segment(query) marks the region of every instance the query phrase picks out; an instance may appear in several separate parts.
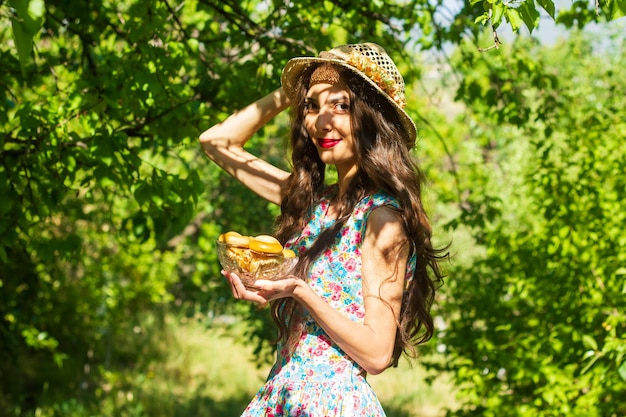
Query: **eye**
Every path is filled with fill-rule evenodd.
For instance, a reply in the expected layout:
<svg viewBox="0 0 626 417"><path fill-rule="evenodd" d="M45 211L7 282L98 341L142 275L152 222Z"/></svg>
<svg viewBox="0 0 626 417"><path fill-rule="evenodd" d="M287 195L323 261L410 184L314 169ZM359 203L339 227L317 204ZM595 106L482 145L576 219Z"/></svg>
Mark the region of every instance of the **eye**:
<svg viewBox="0 0 626 417"><path fill-rule="evenodd" d="M318 110L318 107L316 103L312 101L308 101L307 99L304 104L304 112L305 114L313 112Z"/></svg>
<svg viewBox="0 0 626 417"><path fill-rule="evenodd" d="M334 106L334 110L339 113L348 113L350 110L350 106L348 103L344 102L336 102Z"/></svg>

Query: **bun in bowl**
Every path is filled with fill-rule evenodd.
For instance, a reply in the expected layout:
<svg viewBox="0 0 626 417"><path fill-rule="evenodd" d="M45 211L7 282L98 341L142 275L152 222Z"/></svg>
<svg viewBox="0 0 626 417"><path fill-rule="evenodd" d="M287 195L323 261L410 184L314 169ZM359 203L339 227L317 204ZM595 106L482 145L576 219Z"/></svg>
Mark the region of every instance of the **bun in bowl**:
<svg viewBox="0 0 626 417"><path fill-rule="evenodd" d="M249 247L250 240L250 236L244 236L237 232L233 231L228 232L220 235L218 239L219 241L233 246L245 248Z"/></svg>
<svg viewBox="0 0 626 417"><path fill-rule="evenodd" d="M256 252L268 254L281 254L283 250L282 244L275 238L271 236L267 235L262 235L254 237L250 240L249 245L250 249Z"/></svg>
<svg viewBox="0 0 626 417"><path fill-rule="evenodd" d="M217 242L218 258L223 269L227 271L236 273L241 279L244 285L249 288L255 288L253 285L254 281L262 279L267 280L276 280L286 278L297 261L295 253L289 249L285 249L281 243L273 236L263 235L252 237L242 235L232 231L220 235Z"/></svg>

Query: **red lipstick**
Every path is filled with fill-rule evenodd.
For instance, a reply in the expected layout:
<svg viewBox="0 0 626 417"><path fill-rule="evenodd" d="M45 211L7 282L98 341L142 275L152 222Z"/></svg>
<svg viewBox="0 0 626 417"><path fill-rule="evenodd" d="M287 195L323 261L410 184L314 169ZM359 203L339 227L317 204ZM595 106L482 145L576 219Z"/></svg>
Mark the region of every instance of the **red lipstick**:
<svg viewBox="0 0 626 417"><path fill-rule="evenodd" d="M331 148L338 144L341 140L342 139L340 139L320 138L318 140L317 138L318 145L322 148Z"/></svg>

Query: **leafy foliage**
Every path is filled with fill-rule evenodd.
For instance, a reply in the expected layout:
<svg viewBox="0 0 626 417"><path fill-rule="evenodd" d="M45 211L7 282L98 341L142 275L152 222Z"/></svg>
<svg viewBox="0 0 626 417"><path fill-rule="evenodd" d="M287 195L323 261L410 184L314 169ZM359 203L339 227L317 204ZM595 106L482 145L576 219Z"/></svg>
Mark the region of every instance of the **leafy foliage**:
<svg viewBox="0 0 626 417"><path fill-rule="evenodd" d="M468 191L448 225L458 231L465 227L473 241L472 262L457 262L452 269L441 314L450 320L439 341L450 357L444 368L454 372L466 404L456 415L541 416L563 415L582 416L617 416L625 413L626 375L626 287L624 283L624 214L626 154L623 145L626 123L623 117L624 96L612 93L625 88L623 53L607 57L596 51L597 43L576 36L558 48L541 50L531 44L518 42L506 54L480 55L471 47L461 48L454 63L465 75L457 94L472 109L462 116L471 138L483 145L458 155L464 158L475 155L462 174ZM603 55L605 66L600 70L595 64Z"/></svg>

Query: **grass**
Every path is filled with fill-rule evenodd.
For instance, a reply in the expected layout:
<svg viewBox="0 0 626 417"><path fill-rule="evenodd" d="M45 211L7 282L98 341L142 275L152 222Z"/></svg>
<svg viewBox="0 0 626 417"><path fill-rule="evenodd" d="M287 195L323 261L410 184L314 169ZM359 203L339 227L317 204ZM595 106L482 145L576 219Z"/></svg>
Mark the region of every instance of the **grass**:
<svg viewBox="0 0 626 417"><path fill-rule="evenodd" d="M436 417L445 415L446 408L456 408L455 396L451 382L447 376L443 375L435 377L432 385L426 381L427 371L418 365L410 363L403 359L397 368L391 368L379 375L369 376L368 380L382 403L388 417Z"/></svg>
<svg viewBox="0 0 626 417"><path fill-rule="evenodd" d="M144 406L147 415L152 417L231 416L238 416L264 381L269 366L259 367L255 364L251 346L246 346L236 341L229 332L235 332L241 338L242 329L236 327L230 330L226 327L208 328L204 320L180 320L170 317L163 335L157 339L162 345L160 349L166 353L163 359L146 364L147 376L138 384L141 391L139 397Z"/></svg>
<svg viewBox="0 0 626 417"><path fill-rule="evenodd" d="M179 416L184 417L194 415L213 416L238 416L262 384L270 368L269 364L258 366L252 354L252 346L246 346L233 339L241 340L242 329L236 326L229 329L225 327L209 328L201 321L176 322L170 318L169 323L171 336L166 343L170 345L165 361L151 365L153 376L150 384L154 399L160 404L157 409L164 409L176 404L183 411L172 410L167 414L157 414L157 410L151 410L150 416ZM420 366L411 366L407 361L401 361L400 366L368 379L379 397L389 417L432 417L444 415L444 407L454 406L450 382L443 377L437 378L431 387L425 380L426 373Z"/></svg>
<svg viewBox="0 0 626 417"><path fill-rule="evenodd" d="M206 318L184 319L168 316L164 326L146 321L145 326L128 337L126 349L141 352L139 362L121 369L104 371L106 381L97 390L96 403L86 404L75 398L38 409L35 415L39 417L58 416L70 417L105 416L128 417L237 417L263 383L271 365L265 364L259 366L253 355L253 347L242 343L244 332L243 326L209 326ZM432 417L444 415L443 408L451 405L451 386L445 378L437 378L431 387L425 381L426 372L421 367L412 367L406 362L401 362L400 366L368 378L379 397L389 417Z"/></svg>

